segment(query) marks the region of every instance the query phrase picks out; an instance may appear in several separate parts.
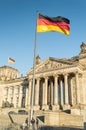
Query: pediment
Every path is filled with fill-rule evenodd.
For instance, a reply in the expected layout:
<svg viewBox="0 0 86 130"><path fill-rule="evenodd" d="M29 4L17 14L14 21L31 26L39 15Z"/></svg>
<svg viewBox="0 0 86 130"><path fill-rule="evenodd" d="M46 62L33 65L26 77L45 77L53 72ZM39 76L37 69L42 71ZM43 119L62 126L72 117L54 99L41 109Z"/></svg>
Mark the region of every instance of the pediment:
<svg viewBox="0 0 86 130"><path fill-rule="evenodd" d="M41 64L36 67L35 72L38 73L36 72L41 72L53 70L63 68L69 66L70 64L63 61L57 60L59 61L53 60L48 59L48 60L45 61Z"/></svg>

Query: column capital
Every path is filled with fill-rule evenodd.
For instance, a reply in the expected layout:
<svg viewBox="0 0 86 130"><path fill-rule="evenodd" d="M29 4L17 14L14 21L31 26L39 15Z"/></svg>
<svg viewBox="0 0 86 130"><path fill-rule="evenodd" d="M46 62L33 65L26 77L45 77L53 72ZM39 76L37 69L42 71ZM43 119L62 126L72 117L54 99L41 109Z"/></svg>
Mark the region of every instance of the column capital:
<svg viewBox="0 0 86 130"><path fill-rule="evenodd" d="M79 73L77 69L74 73L75 75L78 74L79 74Z"/></svg>
<svg viewBox="0 0 86 130"><path fill-rule="evenodd" d="M16 85L15 88L16 89L20 87L21 86L23 85Z"/></svg>
<svg viewBox="0 0 86 130"><path fill-rule="evenodd" d="M55 74L54 79L54 81L57 85L57 81L59 76L58 75L56 76Z"/></svg>
<svg viewBox="0 0 86 130"><path fill-rule="evenodd" d="M36 80L40 80L42 78L40 77L36 77Z"/></svg>
<svg viewBox="0 0 86 130"><path fill-rule="evenodd" d="M53 77L57 77L58 79L59 75L57 74L53 74Z"/></svg>
<svg viewBox="0 0 86 130"><path fill-rule="evenodd" d="M67 72L63 73L63 75L64 77L69 75L69 73L65 73Z"/></svg>
<svg viewBox="0 0 86 130"><path fill-rule="evenodd" d="M32 77L31 79L30 77L29 82L33 81Z"/></svg>
<svg viewBox="0 0 86 130"><path fill-rule="evenodd" d="M44 78L46 80L50 79L49 78L49 76L45 75Z"/></svg>

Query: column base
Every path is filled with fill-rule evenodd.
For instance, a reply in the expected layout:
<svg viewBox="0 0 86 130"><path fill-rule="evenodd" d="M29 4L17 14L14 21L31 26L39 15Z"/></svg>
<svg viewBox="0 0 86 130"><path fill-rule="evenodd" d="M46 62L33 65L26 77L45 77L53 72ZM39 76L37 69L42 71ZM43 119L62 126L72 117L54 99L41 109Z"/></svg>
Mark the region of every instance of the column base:
<svg viewBox="0 0 86 130"><path fill-rule="evenodd" d="M76 115L80 115L81 114L81 110L77 108L71 108L71 114Z"/></svg>
<svg viewBox="0 0 86 130"><path fill-rule="evenodd" d="M86 104L75 104L77 105L73 105L71 108L71 114L80 115L81 115L85 116L86 110Z"/></svg>
<svg viewBox="0 0 86 130"><path fill-rule="evenodd" d="M0 106L0 115L2 112L2 108Z"/></svg>
<svg viewBox="0 0 86 130"><path fill-rule="evenodd" d="M86 104L76 104L71 107L72 108L75 109L73 108L82 109L86 109Z"/></svg>
<svg viewBox="0 0 86 130"><path fill-rule="evenodd" d="M26 109L30 110L31 106L29 105L30 106L25 106Z"/></svg>
<svg viewBox="0 0 86 130"><path fill-rule="evenodd" d="M49 106L47 105L42 105L42 110L49 110Z"/></svg>
<svg viewBox="0 0 86 130"><path fill-rule="evenodd" d="M28 109L28 105L25 105L25 108Z"/></svg>
<svg viewBox="0 0 86 130"><path fill-rule="evenodd" d="M55 111L59 110L59 105L52 105L52 110Z"/></svg>
<svg viewBox="0 0 86 130"><path fill-rule="evenodd" d="M70 109L70 105L69 104L65 104L64 106L63 104L63 110L65 110Z"/></svg>
<svg viewBox="0 0 86 130"><path fill-rule="evenodd" d="M39 110L40 110L40 106L38 105L34 105L33 108L34 111ZM30 105L28 106L24 107L29 110L31 110L31 106Z"/></svg>
<svg viewBox="0 0 86 130"><path fill-rule="evenodd" d="M86 111L86 104L81 104L80 107L80 109L85 109Z"/></svg>
<svg viewBox="0 0 86 130"><path fill-rule="evenodd" d="M36 111L40 109L40 106L38 105L36 105L32 108L34 108L34 111Z"/></svg>

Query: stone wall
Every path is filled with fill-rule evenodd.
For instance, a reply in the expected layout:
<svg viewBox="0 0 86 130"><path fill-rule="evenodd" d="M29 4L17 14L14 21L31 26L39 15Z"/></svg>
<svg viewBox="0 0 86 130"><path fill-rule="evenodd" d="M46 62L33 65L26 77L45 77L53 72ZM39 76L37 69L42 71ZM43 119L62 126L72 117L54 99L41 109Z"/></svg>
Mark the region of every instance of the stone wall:
<svg viewBox="0 0 86 130"><path fill-rule="evenodd" d="M77 116L70 114L69 114L62 112L46 112L44 113L45 117L45 125L56 126L72 126L83 127L84 123L83 125L83 116L79 115L75 115Z"/></svg>

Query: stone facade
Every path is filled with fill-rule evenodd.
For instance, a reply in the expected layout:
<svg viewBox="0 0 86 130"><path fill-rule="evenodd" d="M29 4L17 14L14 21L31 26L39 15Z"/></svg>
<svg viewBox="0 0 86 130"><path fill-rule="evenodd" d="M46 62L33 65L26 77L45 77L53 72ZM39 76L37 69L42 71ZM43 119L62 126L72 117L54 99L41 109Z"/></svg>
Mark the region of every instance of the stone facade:
<svg viewBox="0 0 86 130"><path fill-rule="evenodd" d="M81 51L78 56L73 57L69 59L64 58L62 59L54 58L50 57L45 60L42 62L40 62L40 58L38 55L36 59L35 74L35 81L33 101L33 108L35 111L38 110L50 110L55 111L62 110L66 110L71 109L69 110L78 109L82 110L81 109L85 110L86 108L86 99L85 101L86 93L86 48L86 44L82 43L81 46ZM18 70L15 69L8 66L2 66L4 67L0 67L0 106L2 108L10 106L9 107L19 108L17 109L24 108L30 110L31 100L31 96L33 76L33 68L28 72L26 77L22 77L18 78Z"/></svg>

